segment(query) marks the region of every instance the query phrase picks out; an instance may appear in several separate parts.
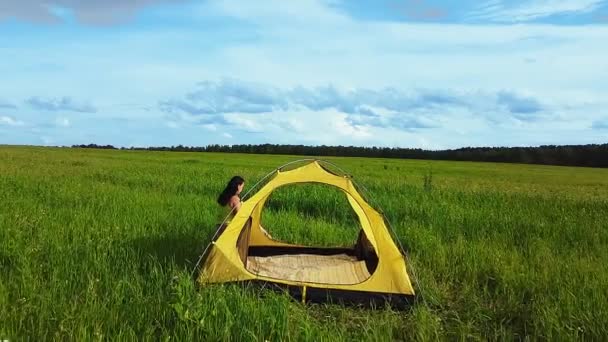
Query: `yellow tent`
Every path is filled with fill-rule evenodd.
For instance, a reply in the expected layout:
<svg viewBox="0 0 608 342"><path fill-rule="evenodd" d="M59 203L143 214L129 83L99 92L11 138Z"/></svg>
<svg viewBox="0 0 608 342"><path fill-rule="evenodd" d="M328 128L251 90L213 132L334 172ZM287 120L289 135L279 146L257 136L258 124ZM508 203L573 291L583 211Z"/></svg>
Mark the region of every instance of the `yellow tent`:
<svg viewBox="0 0 608 342"><path fill-rule="evenodd" d="M370 206L357 190L351 178L331 171L320 160L310 160L305 165L289 170L278 169L271 173L272 178L256 193L242 202L241 207L227 224L220 226L213 239L199 260L200 268L198 279L200 284L231 282L259 282L276 285L287 290L294 296L303 301L315 301L334 300L367 304L388 301L399 306L410 304L414 298L414 290L407 273L405 257L400 251L391 236L383 215ZM330 185L342 190L359 219L361 228L356 244L351 248L333 248L292 245L272 239L261 226L261 214L266 201L274 190L282 186L296 183L320 183Z"/></svg>

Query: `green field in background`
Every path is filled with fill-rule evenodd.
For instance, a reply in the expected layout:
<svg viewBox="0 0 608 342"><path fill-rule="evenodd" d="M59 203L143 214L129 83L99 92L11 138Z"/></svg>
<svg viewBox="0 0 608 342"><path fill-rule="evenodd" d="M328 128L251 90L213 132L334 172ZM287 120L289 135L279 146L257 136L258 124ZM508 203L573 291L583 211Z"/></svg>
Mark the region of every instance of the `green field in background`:
<svg viewBox="0 0 608 342"><path fill-rule="evenodd" d="M406 247L419 280L416 290L425 299L406 312L385 308L372 310L334 305L302 305L286 295L232 285L197 288L189 275L223 213L214 200L230 177L238 174L246 179L245 191L262 177L284 163L303 158L294 156L127 151L0 146L0 340L95 340L99 339L210 340L384 340L489 339L606 340L608 336L608 170L600 169L508 164L353 158L325 158L351 173L357 182L365 186L391 222L401 243ZM318 245L349 245L357 238L357 223L343 195L328 186L295 186L280 189L272 196L263 215L263 226L274 236L295 243Z"/></svg>

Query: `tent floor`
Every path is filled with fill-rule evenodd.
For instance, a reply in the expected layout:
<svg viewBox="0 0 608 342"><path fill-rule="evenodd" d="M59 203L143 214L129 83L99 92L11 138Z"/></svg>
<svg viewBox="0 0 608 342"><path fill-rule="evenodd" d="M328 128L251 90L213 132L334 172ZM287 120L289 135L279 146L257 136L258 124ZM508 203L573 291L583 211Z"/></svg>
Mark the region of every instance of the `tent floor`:
<svg viewBox="0 0 608 342"><path fill-rule="evenodd" d="M370 274L364 260L358 260L354 257L346 254L320 255L312 254L287 254L283 255L261 256L248 256L247 261L247 270L258 275L276 279L304 282L347 285L360 283L369 278Z"/></svg>

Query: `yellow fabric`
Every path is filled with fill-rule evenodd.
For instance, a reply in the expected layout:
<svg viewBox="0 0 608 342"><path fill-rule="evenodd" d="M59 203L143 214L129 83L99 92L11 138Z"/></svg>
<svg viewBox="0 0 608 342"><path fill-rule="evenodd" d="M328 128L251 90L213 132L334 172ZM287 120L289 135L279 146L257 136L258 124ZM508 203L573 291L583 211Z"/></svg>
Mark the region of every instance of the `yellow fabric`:
<svg viewBox="0 0 608 342"><path fill-rule="evenodd" d="M233 260L228 257L218 248L216 244L211 244L210 251L205 263L203 264L199 278L199 282L216 282L216 278L225 279L230 279L235 281L248 280L256 277L247 273L249 272L243 272L243 268L241 260Z"/></svg>
<svg viewBox="0 0 608 342"><path fill-rule="evenodd" d="M223 232L215 242L210 253L203 264L199 278L200 283L226 282L253 279L264 280L293 285L349 290L402 294L415 294L407 274L405 260L392 239L381 215L366 202L356 190L355 186L349 178L335 175L325 170L315 161L295 169L283 172L277 171L276 176L254 195L242 203L241 207ZM364 281L354 284L322 284L296 280L292 280L288 277L278 278L272 278L267 275L255 274L247 270L239 255L236 242L247 221L251 216L252 222L250 240L250 246L294 246L273 240L266 235L260 228L261 213L265 202L272 192L279 187L290 184L311 182L332 185L344 191L350 204L358 217L363 231L378 256L378 265L375 271Z"/></svg>

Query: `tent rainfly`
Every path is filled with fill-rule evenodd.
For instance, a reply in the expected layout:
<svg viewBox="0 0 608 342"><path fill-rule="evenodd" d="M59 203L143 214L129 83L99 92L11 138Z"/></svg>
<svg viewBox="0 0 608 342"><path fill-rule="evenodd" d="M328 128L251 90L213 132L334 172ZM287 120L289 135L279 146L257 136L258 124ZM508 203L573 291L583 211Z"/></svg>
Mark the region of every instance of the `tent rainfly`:
<svg viewBox="0 0 608 342"><path fill-rule="evenodd" d="M324 166L320 160L310 160L302 166L286 171L279 168L269 175L273 177L256 193L244 201L229 223L221 225L197 264L199 284L234 282L251 282L277 286L303 302L314 302L335 301L346 303L381 305L388 302L397 307L406 307L413 303L415 294L406 269L406 259L391 237L385 218L366 201L357 190L350 176L334 173ZM336 187L344 193L360 221L360 229L357 241L352 248L315 247L289 244L272 239L261 227L261 214L265 203L274 190L283 186L297 183L320 183Z"/></svg>

